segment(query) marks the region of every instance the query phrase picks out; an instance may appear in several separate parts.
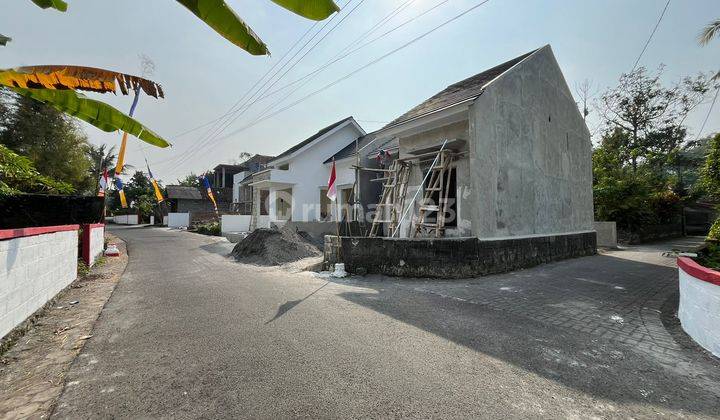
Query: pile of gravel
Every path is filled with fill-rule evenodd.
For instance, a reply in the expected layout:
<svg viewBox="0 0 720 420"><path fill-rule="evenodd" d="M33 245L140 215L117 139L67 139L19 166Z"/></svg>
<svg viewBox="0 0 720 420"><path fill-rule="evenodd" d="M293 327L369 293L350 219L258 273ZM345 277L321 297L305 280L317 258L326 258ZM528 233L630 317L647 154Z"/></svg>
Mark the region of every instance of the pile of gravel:
<svg viewBox="0 0 720 420"><path fill-rule="evenodd" d="M299 260L305 258L322 256L321 250L301 234L290 228L284 227L280 229L269 229L261 228L255 230L242 240L236 244L231 254L237 261L262 265L278 265Z"/></svg>

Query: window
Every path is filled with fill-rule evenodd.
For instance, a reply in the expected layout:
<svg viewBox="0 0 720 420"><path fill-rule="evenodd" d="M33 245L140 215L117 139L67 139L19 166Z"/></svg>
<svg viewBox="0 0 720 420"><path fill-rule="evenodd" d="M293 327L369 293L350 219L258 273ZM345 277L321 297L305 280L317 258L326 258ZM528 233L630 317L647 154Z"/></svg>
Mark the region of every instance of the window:
<svg viewBox="0 0 720 420"><path fill-rule="evenodd" d="M289 163L284 163L286 164L279 165L277 169L282 170L289 170Z"/></svg>

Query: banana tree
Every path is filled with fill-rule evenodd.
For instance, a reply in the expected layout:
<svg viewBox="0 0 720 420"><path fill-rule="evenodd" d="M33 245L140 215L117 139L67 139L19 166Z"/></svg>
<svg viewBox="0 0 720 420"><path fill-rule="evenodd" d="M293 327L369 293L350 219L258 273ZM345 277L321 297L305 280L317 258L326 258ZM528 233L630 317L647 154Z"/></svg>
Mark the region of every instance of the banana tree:
<svg viewBox="0 0 720 420"><path fill-rule="evenodd" d="M52 66L29 66L12 69L0 70L0 84L21 95L40 101L89 123L106 132L123 131L153 145L164 148L170 145L167 141L139 122L107 104L87 97L75 90L82 90L103 93L116 93L118 88L124 95L136 89L141 89L147 94L156 98L164 96L161 86L147 79L107 70L88 67L50 65Z"/></svg>
<svg viewBox="0 0 720 420"><path fill-rule="evenodd" d="M176 0L212 28L219 34L234 44L254 55L268 55L269 51L266 45L242 19L222 0ZM339 11L338 6L331 0L271 0L276 4L301 16L313 20L323 20L335 12ZM31 0L37 5L45 9L52 8L63 12L67 10L67 3L61 0Z"/></svg>

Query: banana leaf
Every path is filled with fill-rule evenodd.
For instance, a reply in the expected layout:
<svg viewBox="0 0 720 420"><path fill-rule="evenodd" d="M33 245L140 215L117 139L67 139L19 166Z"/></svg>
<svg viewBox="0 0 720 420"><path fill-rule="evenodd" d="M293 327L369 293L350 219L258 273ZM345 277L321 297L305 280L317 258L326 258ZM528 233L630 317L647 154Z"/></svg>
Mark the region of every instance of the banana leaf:
<svg viewBox="0 0 720 420"><path fill-rule="evenodd" d="M271 0L275 3L303 17L314 20L319 21L323 20L335 12L340 10L338 6L331 0Z"/></svg>
<svg viewBox="0 0 720 420"><path fill-rule="evenodd" d="M235 12L222 0L175 0L179 3L183 5L212 28L219 34L231 42L253 55L267 55L269 52L267 47L245 22L243 22Z"/></svg>
<svg viewBox="0 0 720 420"><path fill-rule="evenodd" d="M111 106L102 102L88 98L83 95L72 90L30 89L13 86L7 86L12 90L19 94L47 104L61 111L85 121L106 132L121 131L126 132L150 144L163 148L170 146L168 142L140 123Z"/></svg>
<svg viewBox="0 0 720 420"><path fill-rule="evenodd" d="M10 37L5 36L1 34L0 35L0 45L4 46L13 39L10 38Z"/></svg>
<svg viewBox="0 0 720 420"><path fill-rule="evenodd" d="M67 89L93 91L101 93L116 92L116 81L122 93L126 95L137 88L141 88L147 94L154 97L165 97L160 85L152 81L139 77L113 71L83 66L49 65L42 66L26 66L13 69L0 70L0 84L25 88Z"/></svg>
<svg viewBox="0 0 720 420"><path fill-rule="evenodd" d="M61 0L32 0L36 5L44 9L51 8L64 12L67 10L67 3Z"/></svg>

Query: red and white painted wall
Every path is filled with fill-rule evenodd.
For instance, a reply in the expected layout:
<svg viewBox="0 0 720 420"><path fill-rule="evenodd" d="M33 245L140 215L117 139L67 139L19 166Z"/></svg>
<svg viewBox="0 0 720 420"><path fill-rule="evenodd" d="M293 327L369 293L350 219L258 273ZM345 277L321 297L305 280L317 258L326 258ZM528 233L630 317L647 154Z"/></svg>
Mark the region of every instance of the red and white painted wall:
<svg viewBox="0 0 720 420"><path fill-rule="evenodd" d="M88 266L94 265L96 261L102 254L104 250L104 237L105 225L101 223L96 224L89 224L83 225L82 250L82 258Z"/></svg>
<svg viewBox="0 0 720 420"><path fill-rule="evenodd" d="M77 278L78 241L78 225L63 225L59 226L40 227L0 230L0 337L4 336L45 304Z"/></svg>
<svg viewBox="0 0 720 420"><path fill-rule="evenodd" d="M682 326L686 333L692 337L694 341L716 356L720 358L720 272L709 269L700 265L688 257L680 257L678 260L680 297L678 315Z"/></svg>
<svg viewBox="0 0 720 420"><path fill-rule="evenodd" d="M4 336L52 299L77 278L78 250L79 239L81 239L82 257L90 267L104 251L104 224L91 224L82 226L82 238L79 238L80 225L69 225L8 229L0 230L0 338Z"/></svg>

